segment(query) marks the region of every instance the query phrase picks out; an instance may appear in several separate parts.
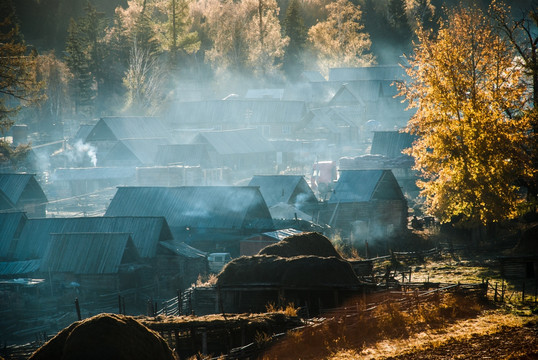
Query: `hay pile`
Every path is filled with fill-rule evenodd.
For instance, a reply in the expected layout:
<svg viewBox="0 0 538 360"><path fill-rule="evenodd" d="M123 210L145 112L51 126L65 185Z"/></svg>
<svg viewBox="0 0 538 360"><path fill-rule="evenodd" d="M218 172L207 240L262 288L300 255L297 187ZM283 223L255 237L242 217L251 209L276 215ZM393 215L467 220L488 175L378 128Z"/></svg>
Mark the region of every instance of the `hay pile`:
<svg viewBox="0 0 538 360"><path fill-rule="evenodd" d="M300 288L331 287L352 287L360 284L350 264L343 260L335 257L299 256L286 258L272 255L257 255L246 257L242 257L235 259L226 265L222 272L218 275L217 286L273 285Z"/></svg>
<svg viewBox="0 0 538 360"><path fill-rule="evenodd" d="M274 255L282 257L291 257L309 255L324 257L335 257L341 259L340 254L335 249L330 240L326 237L316 232L306 232L299 234L290 236L275 244L267 246L258 253L260 255Z"/></svg>
<svg viewBox="0 0 538 360"><path fill-rule="evenodd" d="M52 359L57 360L92 359L141 359L171 360L175 359L174 354L167 344L160 335L152 331L131 317L122 315L110 314L102 314L77 322L62 331L36 351L29 359L34 360L44 360Z"/></svg>

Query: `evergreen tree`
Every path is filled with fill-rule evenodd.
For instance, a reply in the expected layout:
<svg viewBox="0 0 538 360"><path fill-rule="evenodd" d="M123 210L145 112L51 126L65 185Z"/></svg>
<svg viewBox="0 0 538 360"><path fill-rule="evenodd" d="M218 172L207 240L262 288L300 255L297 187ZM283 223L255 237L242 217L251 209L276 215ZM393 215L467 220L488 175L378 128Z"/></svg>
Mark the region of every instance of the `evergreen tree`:
<svg viewBox="0 0 538 360"><path fill-rule="evenodd" d="M307 31L302 16L299 4L297 0L292 0L288 6L284 20L284 26L285 34L289 39L283 59L283 69L286 75L289 80L296 80L301 74L304 68L303 56L305 48L307 36Z"/></svg>
<svg viewBox="0 0 538 360"><path fill-rule="evenodd" d="M94 82L93 77L90 71L91 66L89 57L87 55L87 40L75 21L72 18L68 30L68 35L66 47L66 62L73 76L71 83L73 98L75 106L75 113L90 116L92 115L95 96L95 92L93 86Z"/></svg>

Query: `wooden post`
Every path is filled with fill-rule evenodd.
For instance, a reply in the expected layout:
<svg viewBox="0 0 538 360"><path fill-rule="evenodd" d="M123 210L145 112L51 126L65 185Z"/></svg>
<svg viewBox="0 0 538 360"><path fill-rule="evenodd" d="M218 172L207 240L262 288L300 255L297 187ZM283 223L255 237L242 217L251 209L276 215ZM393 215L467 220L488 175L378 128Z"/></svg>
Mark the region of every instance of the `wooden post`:
<svg viewBox="0 0 538 360"><path fill-rule="evenodd" d="M122 311L123 315L126 315L125 304L125 297L122 297Z"/></svg>
<svg viewBox="0 0 538 360"><path fill-rule="evenodd" d="M501 303L505 302L504 301L504 296L505 290L504 279L502 279L501 290Z"/></svg>
<svg viewBox="0 0 538 360"><path fill-rule="evenodd" d="M81 319L81 314L79 302L78 298L76 298L75 301L75 306L77 314L77 317L80 322Z"/></svg>
<svg viewBox="0 0 538 360"><path fill-rule="evenodd" d="M122 314L122 303L121 296L122 295L118 294L118 314Z"/></svg>
<svg viewBox="0 0 538 360"><path fill-rule="evenodd" d="M203 355L207 355L208 351L207 346L207 331L205 328L202 333L202 353Z"/></svg>
<svg viewBox="0 0 538 360"><path fill-rule="evenodd" d="M181 306L182 308L181 299L181 291L179 288L177 291L178 313L178 315L181 315L182 313L182 311Z"/></svg>
<svg viewBox="0 0 538 360"><path fill-rule="evenodd" d="M523 281L522 290L521 302L524 303L525 301L525 281Z"/></svg>
<svg viewBox="0 0 538 360"><path fill-rule="evenodd" d="M494 299L494 302L497 302L497 285L499 284L495 283Z"/></svg>

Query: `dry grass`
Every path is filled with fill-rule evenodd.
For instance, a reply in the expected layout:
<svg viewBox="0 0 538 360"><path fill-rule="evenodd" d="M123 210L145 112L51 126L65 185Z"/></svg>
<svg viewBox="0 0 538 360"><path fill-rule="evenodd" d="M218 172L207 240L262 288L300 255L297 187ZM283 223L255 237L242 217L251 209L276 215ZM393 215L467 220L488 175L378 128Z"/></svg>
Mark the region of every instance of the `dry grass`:
<svg viewBox="0 0 538 360"><path fill-rule="evenodd" d="M409 338L412 334L429 332L435 329L440 329L459 320L477 316L484 309L484 305L474 299L458 295L446 294L440 297L411 308L402 309L398 303L387 303L377 307L372 313L360 313L350 318L343 314L314 325L292 333L264 354L263 359L279 359L285 356L304 359L337 358L345 358L365 351L378 343L380 338L389 340L384 346Z"/></svg>

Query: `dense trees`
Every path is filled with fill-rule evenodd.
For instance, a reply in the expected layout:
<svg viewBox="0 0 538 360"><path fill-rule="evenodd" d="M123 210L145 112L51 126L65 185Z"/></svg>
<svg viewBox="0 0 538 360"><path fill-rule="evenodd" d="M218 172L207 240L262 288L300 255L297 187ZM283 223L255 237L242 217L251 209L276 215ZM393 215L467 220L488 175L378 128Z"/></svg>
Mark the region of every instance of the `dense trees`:
<svg viewBox="0 0 538 360"><path fill-rule="evenodd" d="M307 30L305 26L298 0L293 0L289 3L284 20L284 31L289 40L283 59L283 69L287 78L293 80L298 78L304 68L304 59L303 59L307 36Z"/></svg>
<svg viewBox="0 0 538 360"><path fill-rule="evenodd" d="M22 105L27 106L42 99L42 85L38 80L36 76L37 54L27 48L19 31L19 26L16 22L15 13L10 1L3 1L0 5L2 16L0 20L0 134L0 165L12 164L23 157L28 149L26 145L14 149L4 138L5 133L14 125L16 116Z"/></svg>
<svg viewBox="0 0 538 360"><path fill-rule="evenodd" d="M419 182L428 210L444 222L456 218L469 224L489 224L514 216L520 200L516 185L517 178L532 176L528 155L524 149L528 140L529 123L527 116L520 116L525 104L525 87L521 80L523 68L513 61L514 55L505 40L496 34L488 18L475 7L451 10L437 33L419 28L417 32L418 40L407 69L411 80L402 90L411 106L416 108L417 112L408 124L408 131L419 136L410 153L415 157L416 166L422 173L424 181Z"/></svg>

